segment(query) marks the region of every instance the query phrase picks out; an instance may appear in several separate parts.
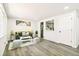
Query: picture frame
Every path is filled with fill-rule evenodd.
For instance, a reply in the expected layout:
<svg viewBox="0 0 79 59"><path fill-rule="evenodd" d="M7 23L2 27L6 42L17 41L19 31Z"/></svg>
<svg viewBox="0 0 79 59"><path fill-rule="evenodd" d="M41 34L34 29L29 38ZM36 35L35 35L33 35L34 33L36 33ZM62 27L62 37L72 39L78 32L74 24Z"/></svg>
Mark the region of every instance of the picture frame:
<svg viewBox="0 0 79 59"><path fill-rule="evenodd" d="M16 20L16 25L19 25L21 23L25 23L27 27L28 26L31 26L31 22L29 20L29 22L18 20Z"/></svg>
<svg viewBox="0 0 79 59"><path fill-rule="evenodd" d="M46 21L46 30L53 30L54 32L54 20L55 19Z"/></svg>

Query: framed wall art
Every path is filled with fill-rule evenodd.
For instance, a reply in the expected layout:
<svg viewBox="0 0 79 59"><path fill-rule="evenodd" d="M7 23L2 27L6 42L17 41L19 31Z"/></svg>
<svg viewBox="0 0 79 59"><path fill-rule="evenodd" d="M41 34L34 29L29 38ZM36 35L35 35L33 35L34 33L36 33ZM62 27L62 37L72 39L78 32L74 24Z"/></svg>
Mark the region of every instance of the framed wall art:
<svg viewBox="0 0 79 59"><path fill-rule="evenodd" d="M46 21L46 30L53 30L54 32L54 20L55 19Z"/></svg>
<svg viewBox="0 0 79 59"><path fill-rule="evenodd" d="M29 22L18 20L16 20L16 25L19 25L21 23L25 23L27 27L28 26L31 26L31 22L29 20Z"/></svg>

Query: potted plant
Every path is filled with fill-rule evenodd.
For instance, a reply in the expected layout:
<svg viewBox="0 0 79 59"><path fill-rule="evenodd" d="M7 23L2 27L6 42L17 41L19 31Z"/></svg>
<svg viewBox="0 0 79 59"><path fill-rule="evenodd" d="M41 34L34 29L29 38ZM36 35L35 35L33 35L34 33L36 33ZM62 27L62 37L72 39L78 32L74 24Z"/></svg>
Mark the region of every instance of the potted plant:
<svg viewBox="0 0 79 59"><path fill-rule="evenodd" d="M35 33L35 37L38 37L38 31L36 29Z"/></svg>

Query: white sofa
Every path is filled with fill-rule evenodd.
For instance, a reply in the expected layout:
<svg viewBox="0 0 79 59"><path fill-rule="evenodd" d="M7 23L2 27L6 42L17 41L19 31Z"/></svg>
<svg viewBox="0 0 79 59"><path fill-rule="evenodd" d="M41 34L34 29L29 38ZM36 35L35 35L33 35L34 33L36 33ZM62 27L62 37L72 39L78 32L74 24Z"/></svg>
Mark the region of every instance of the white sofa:
<svg viewBox="0 0 79 59"><path fill-rule="evenodd" d="M10 50L15 48L22 47L29 45L34 44L40 41L41 40L37 37L32 39L31 37L22 37L18 40L14 40L11 44L11 47L8 49ZM23 43L23 42L26 41L30 41L31 42ZM25 40L25 38L30 38L28 39ZM24 39L24 40L23 40L23 39Z"/></svg>

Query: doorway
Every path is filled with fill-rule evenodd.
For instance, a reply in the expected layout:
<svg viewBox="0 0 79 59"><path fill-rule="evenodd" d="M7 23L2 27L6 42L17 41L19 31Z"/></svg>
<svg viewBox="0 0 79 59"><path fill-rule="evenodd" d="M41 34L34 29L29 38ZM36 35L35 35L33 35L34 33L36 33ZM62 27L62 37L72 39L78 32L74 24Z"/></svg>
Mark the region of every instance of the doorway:
<svg viewBox="0 0 79 59"><path fill-rule="evenodd" d="M40 25L40 38L44 38L44 22L41 22Z"/></svg>

